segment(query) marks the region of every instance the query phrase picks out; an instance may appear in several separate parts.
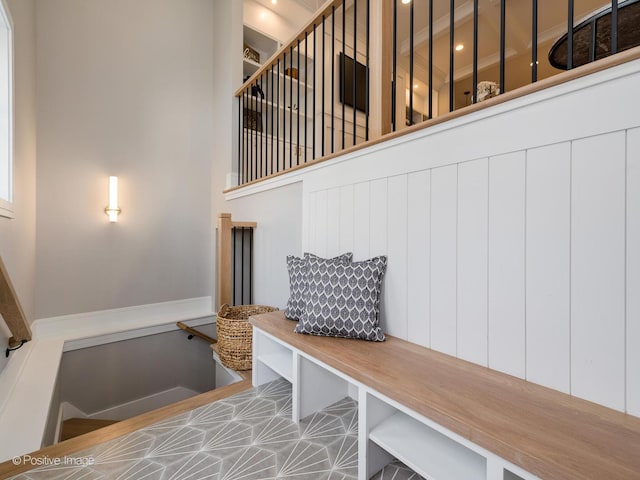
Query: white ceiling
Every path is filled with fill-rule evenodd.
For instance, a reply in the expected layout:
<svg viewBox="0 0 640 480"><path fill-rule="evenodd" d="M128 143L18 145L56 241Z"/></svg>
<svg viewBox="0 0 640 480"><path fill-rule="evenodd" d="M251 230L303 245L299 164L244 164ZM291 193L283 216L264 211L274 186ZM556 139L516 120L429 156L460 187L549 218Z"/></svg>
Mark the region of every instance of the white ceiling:
<svg viewBox="0 0 640 480"><path fill-rule="evenodd" d="M271 10L287 20L298 28L300 28L309 22L313 14L321 7L324 2L323 0L277 0L277 4L273 4L271 0L254 0L254 1Z"/></svg>

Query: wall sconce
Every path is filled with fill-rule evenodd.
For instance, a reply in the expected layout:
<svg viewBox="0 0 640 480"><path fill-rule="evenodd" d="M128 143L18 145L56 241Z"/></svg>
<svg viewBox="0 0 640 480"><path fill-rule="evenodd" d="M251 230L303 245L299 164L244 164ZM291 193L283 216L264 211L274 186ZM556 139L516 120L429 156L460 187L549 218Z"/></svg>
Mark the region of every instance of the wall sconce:
<svg viewBox="0 0 640 480"><path fill-rule="evenodd" d="M105 212L108 216L110 222L117 222L118 216L121 212L121 210L118 206L118 176L109 176L109 205L105 208Z"/></svg>

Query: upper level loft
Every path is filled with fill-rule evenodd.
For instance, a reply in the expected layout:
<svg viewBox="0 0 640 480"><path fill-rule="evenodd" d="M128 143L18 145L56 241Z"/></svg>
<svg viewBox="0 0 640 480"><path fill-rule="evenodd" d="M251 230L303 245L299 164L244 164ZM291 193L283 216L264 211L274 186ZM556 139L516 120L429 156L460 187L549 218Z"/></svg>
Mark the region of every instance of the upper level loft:
<svg viewBox="0 0 640 480"><path fill-rule="evenodd" d="M595 0L573 1L531 0L519 2L499 0L331 0L324 4L292 39L282 46L275 40L260 41L255 32L245 33L245 83L236 93L238 110L236 184L242 186L381 141L527 94L640 56L635 46L640 43L640 0ZM260 65L251 58L255 51L252 42L270 47L261 53L263 59L274 53Z"/></svg>

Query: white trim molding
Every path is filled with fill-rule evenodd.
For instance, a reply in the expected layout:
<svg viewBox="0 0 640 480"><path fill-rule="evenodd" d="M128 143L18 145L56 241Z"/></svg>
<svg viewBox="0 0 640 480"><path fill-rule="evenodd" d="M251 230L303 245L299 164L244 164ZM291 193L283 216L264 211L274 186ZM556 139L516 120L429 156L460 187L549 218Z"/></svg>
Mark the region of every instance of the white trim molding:
<svg viewBox="0 0 640 480"><path fill-rule="evenodd" d="M32 325L33 336L37 339L61 339L65 342L63 351L69 351L173 330L177 329L175 323L179 321L189 321L191 327L215 322L215 314L211 309L211 297L199 297L195 298L98 311L53 317L35 320Z"/></svg>

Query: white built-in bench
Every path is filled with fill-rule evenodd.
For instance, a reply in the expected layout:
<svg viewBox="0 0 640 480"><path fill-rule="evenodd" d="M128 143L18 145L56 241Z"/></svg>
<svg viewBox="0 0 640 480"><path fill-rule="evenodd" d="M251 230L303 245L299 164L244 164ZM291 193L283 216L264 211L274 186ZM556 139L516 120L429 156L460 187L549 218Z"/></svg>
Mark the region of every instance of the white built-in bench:
<svg viewBox="0 0 640 480"><path fill-rule="evenodd" d="M442 480L585 479L640 479L640 419L486 368L392 337L381 343L293 334L294 323L285 318L281 311L250 317L254 328L253 385L258 386L281 376L292 383L293 417L296 421L329 405L348 395L359 402L359 480L368 479L395 457L426 478Z"/></svg>

